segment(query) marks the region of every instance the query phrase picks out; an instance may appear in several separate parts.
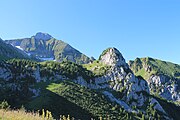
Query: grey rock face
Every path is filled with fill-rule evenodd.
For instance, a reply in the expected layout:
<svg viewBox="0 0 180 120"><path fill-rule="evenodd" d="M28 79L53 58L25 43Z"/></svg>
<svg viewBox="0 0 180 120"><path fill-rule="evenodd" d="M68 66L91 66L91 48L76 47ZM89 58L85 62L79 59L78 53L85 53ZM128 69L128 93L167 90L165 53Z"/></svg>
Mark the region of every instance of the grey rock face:
<svg viewBox="0 0 180 120"><path fill-rule="evenodd" d="M102 53L102 55L100 57L100 62L101 62L108 65L113 66L123 66L127 68L128 66L126 62L125 61L125 60L120 52L115 48L110 48L108 49Z"/></svg>
<svg viewBox="0 0 180 120"><path fill-rule="evenodd" d="M100 62L101 62L107 65L111 66L111 68L108 72L108 73L100 77L94 78L94 83L88 83L84 80L82 78L74 81L77 83L90 88L93 89L108 89L106 88L119 92L117 91L122 91L124 95L123 94L122 98L118 98L116 99L121 99L127 104L131 106L139 106L139 107L143 106L148 99L147 97L142 94L145 93L149 94L149 88L147 82L144 80L136 78L134 74L129 70L129 68L122 55L118 50L114 48L109 48L111 49L107 49L105 53L103 53L100 57Z"/></svg>
<svg viewBox="0 0 180 120"><path fill-rule="evenodd" d="M173 80L168 77L164 75L153 75L149 78L148 82L150 89L153 93L158 93L159 95L160 96L168 100L179 101L180 101L180 93L177 88L178 86L179 85L175 82L178 80Z"/></svg>
<svg viewBox="0 0 180 120"><path fill-rule="evenodd" d="M114 97L110 92L106 91L104 91L103 94L107 96L112 102L116 102L117 103L125 109L126 111L131 112L137 112L133 110L132 111L131 107L128 106L125 102Z"/></svg>
<svg viewBox="0 0 180 120"><path fill-rule="evenodd" d="M37 40L46 40L44 41L51 39L53 37L47 33L37 32L39 33L35 33L37 34L33 37Z"/></svg>
<svg viewBox="0 0 180 120"><path fill-rule="evenodd" d="M149 99L144 93L149 94L150 94L148 83L145 80L135 77L133 73L131 72L125 72L125 69L122 67L115 67L105 75L100 77L94 78L94 80L90 80L95 82L86 83L88 82L81 77L78 77L75 81L74 79L75 83L76 83L89 88L98 90L99 89L103 90L104 89L110 89L117 92L122 91L123 91L123 95L122 98L118 98L114 97L112 93L109 91L104 91L103 94L105 94L112 102L116 102L117 103L124 108L125 108L126 111L133 112L137 112L133 110L132 111L131 107L136 106L140 107L145 106L148 104L146 103L150 104ZM156 106L156 109L160 110L159 109L164 112L164 111L160 104L158 102ZM152 104L154 104L153 102Z"/></svg>
<svg viewBox="0 0 180 120"><path fill-rule="evenodd" d="M137 78L129 68L130 67L126 64L125 60L122 55L119 51L113 48L109 48L100 58L100 62L101 62L112 67L111 68L104 76L94 78L94 80L90 80L89 83L81 77L79 77L74 81L79 84L87 87L91 89L99 89L104 90L103 94L108 97L110 101L118 103L121 106L127 111L132 112L137 112L137 111L132 109L133 106L142 107L152 104L154 105L154 109L156 109L166 114L164 110L161 105L160 105L156 99L151 99L147 96L145 95L150 94L150 92L149 87L147 81L141 78ZM116 91L117 92L121 91L123 95L120 97L115 97L111 91ZM165 81L161 81L162 84ZM90 81L94 81L95 82L92 82ZM154 80L154 81L158 82L155 80ZM109 90L111 90L110 91L106 91Z"/></svg>

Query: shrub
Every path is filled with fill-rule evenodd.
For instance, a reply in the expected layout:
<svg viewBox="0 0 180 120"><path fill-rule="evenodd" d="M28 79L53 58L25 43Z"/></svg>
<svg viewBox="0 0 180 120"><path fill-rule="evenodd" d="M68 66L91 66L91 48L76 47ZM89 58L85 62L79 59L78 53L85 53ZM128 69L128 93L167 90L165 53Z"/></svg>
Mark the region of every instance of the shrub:
<svg viewBox="0 0 180 120"><path fill-rule="evenodd" d="M4 100L4 101L0 103L0 109L8 109L10 106L7 101Z"/></svg>

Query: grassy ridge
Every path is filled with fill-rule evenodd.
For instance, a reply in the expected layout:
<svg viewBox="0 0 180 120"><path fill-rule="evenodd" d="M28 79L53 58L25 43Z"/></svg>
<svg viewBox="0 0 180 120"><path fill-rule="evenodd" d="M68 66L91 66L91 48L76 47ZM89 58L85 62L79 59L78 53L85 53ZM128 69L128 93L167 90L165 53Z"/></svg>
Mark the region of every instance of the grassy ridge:
<svg viewBox="0 0 180 120"><path fill-rule="evenodd" d="M25 106L27 109L34 110L39 110L43 109L51 111L53 116L56 118L59 118L61 114L62 115L67 115L74 116L76 118L84 118L89 119L93 116L90 114L85 110L80 107L76 104L73 103L62 96L58 95L55 93L47 89L46 88L49 83L40 83L36 86L34 87L39 88L41 88L41 93L38 97L33 99L26 104Z"/></svg>
<svg viewBox="0 0 180 120"><path fill-rule="evenodd" d="M180 65L169 62L163 61L160 60L147 57L148 58L137 58L133 61L129 61L129 65L133 71L136 75L141 75L143 78L147 79L153 74L162 74L166 75L170 77L176 78L180 78ZM148 71L144 68L147 68L149 66L151 67L151 71Z"/></svg>
<svg viewBox="0 0 180 120"><path fill-rule="evenodd" d="M38 88L39 87L44 88L40 96L34 99L26 105L27 108L32 109L40 110L41 109L47 109L52 112L54 117L58 118L60 114L65 115L70 114L68 115L73 116L76 118L84 119L97 118L101 116L105 118L107 117L107 115L112 118L118 118L122 117L126 115L126 113L118 113L118 111L122 110L121 108L107 100L104 95L100 94L97 92L86 88L69 81L64 81L62 82L38 83L40 84L34 87Z"/></svg>
<svg viewBox="0 0 180 120"><path fill-rule="evenodd" d="M111 117L114 116L115 118L115 111L114 111L111 109L115 106L107 100L104 96L95 91L91 90L90 90L79 85L75 84L71 82L63 82L59 84L52 84L48 85L47 89L61 96L62 96L73 103L76 104L93 115L94 116L98 117L99 116L106 117L106 114L110 115ZM117 119L117 116L116 117Z"/></svg>
<svg viewBox="0 0 180 120"><path fill-rule="evenodd" d="M100 76L105 75L110 68L110 66L108 66L102 63L97 60L96 60L91 63L87 64L83 64L83 67L87 69L88 70L92 71L93 72L95 76Z"/></svg>

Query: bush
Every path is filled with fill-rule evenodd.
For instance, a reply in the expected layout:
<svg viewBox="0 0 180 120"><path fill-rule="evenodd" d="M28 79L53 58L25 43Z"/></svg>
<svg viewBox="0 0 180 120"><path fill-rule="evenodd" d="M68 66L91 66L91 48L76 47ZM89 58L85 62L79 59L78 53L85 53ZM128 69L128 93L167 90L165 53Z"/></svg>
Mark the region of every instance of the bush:
<svg viewBox="0 0 180 120"><path fill-rule="evenodd" d="M4 101L0 103L0 109L6 109L10 108L10 106L7 101L4 100Z"/></svg>

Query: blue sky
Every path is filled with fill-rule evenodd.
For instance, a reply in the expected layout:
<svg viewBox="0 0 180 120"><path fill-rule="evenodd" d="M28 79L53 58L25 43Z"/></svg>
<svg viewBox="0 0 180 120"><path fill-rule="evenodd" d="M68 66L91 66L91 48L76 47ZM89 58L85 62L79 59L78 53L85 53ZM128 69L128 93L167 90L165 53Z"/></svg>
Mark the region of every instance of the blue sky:
<svg viewBox="0 0 180 120"><path fill-rule="evenodd" d="M127 61L131 59L135 59L137 57L144 57L148 56L180 64L180 0L0 0L0 37L5 40L6 39L30 37L39 31L49 33L55 38L63 40L82 52L89 56L93 56L97 59L103 50L109 47L115 47L119 49Z"/></svg>

